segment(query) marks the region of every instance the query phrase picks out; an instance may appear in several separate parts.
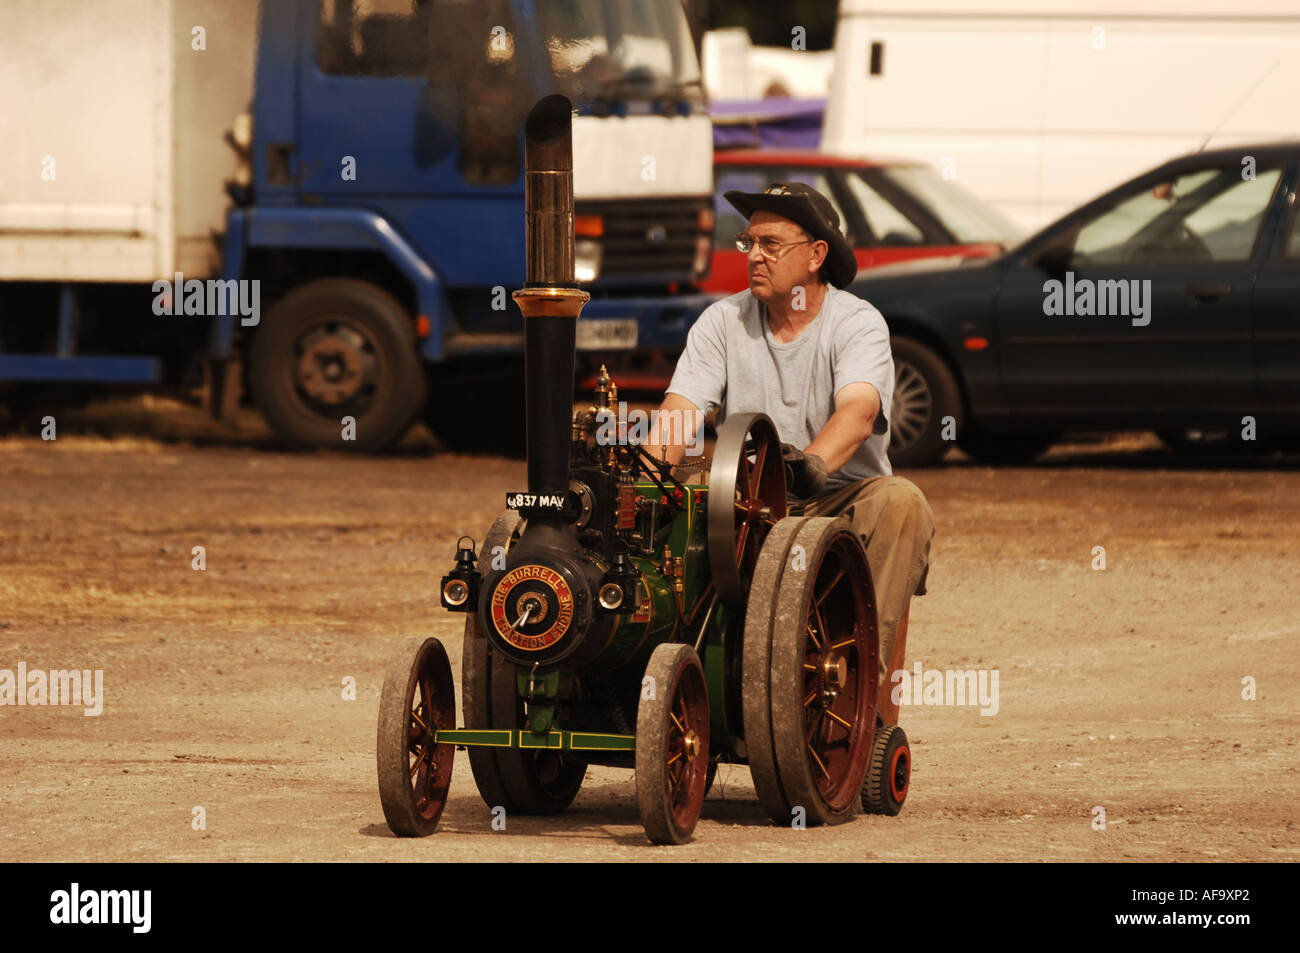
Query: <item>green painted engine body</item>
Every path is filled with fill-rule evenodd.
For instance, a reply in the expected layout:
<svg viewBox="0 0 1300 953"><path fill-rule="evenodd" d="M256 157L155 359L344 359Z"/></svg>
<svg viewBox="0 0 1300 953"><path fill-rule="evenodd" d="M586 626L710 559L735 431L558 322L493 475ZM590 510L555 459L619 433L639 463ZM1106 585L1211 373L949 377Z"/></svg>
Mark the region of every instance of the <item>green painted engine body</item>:
<svg viewBox="0 0 1300 953"><path fill-rule="evenodd" d="M717 601L710 571L706 514L708 486L684 483L680 510L664 501L661 489L655 483L637 483L638 527L643 544L631 557L641 574L642 597L635 613L616 615L598 653L579 668L560 663L552 667L517 666L517 688L526 703L527 726L539 737L550 732L559 746L560 731L600 732L628 736L634 734L635 714L643 689L642 678L653 650L663 643L686 642L695 646L705 670L711 716L711 754L729 761L744 761L744 748L740 723L739 646L743 616ZM625 765L629 753L592 751L591 761Z"/></svg>

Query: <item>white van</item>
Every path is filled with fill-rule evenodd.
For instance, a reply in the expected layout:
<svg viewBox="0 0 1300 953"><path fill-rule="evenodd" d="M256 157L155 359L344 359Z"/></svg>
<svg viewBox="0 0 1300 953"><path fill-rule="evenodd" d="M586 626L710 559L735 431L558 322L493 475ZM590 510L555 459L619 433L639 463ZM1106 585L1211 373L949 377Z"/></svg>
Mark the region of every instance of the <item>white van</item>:
<svg viewBox="0 0 1300 953"><path fill-rule="evenodd" d="M1141 171L1199 147L1300 136L1300 0L842 0L823 144L828 151L916 158L929 162L1027 228L1036 228Z"/></svg>

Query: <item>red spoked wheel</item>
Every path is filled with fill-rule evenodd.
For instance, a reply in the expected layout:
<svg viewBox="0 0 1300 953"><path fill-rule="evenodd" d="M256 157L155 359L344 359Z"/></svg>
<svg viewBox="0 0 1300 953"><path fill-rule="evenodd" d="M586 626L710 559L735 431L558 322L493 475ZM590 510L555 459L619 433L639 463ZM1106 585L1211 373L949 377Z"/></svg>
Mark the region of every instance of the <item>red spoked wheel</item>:
<svg viewBox="0 0 1300 953"><path fill-rule="evenodd" d="M719 431L710 472L707 517L708 547L712 577L720 599L733 607L744 605L758 557L770 529L786 515L786 484L779 437L771 420L765 414L740 414L727 418Z"/></svg>
<svg viewBox="0 0 1300 953"><path fill-rule="evenodd" d="M755 657L745 666L745 732L759 798L774 821L788 825L801 809L807 824L835 823L848 819L861 792L872 749L877 694L878 644L873 592L865 551L851 525L842 518L807 518L772 538L779 545L765 555L748 605L744 649ZM767 641L767 698L751 684L762 679L763 641Z"/></svg>
<svg viewBox="0 0 1300 953"><path fill-rule="evenodd" d="M436 731L455 728L454 686L448 657L440 641L434 638L408 640L391 659L381 694L377 742L377 766L381 802L388 827L399 836L425 836L435 831L446 802L454 761L454 745L434 742Z"/></svg>
<svg viewBox="0 0 1300 953"><path fill-rule="evenodd" d="M648 838L655 844L680 844L690 840L698 820L707 788L710 750L708 696L703 667L692 647L684 644L662 644L654 650L646 670L647 679L638 708L636 731L636 787L638 806Z"/></svg>
<svg viewBox="0 0 1300 953"><path fill-rule="evenodd" d="M897 725L882 725L877 732L868 773L863 785L862 804L865 813L895 816L901 811L909 790L911 765L910 749L905 732Z"/></svg>

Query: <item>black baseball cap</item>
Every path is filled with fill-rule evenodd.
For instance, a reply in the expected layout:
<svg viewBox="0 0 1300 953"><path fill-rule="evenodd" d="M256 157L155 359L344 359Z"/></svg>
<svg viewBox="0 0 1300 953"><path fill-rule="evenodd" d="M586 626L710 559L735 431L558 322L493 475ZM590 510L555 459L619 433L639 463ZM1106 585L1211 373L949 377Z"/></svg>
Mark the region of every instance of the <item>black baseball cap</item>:
<svg viewBox="0 0 1300 953"><path fill-rule="evenodd" d="M815 189L802 182L772 183L761 193L747 193L736 190L724 192L724 197L748 220L755 211L767 211L787 219L799 225L815 239L826 241L829 246L829 252L820 270L827 281L836 288L845 288L857 274L857 261L852 247L841 231L838 214L827 198Z"/></svg>

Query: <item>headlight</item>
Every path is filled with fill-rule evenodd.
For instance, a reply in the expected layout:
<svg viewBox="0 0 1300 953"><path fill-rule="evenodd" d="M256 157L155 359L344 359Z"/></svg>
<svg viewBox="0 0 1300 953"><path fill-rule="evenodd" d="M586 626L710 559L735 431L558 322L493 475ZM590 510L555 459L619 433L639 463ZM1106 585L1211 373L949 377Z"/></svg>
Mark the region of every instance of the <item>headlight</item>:
<svg viewBox="0 0 1300 953"><path fill-rule="evenodd" d="M577 282L582 283L594 282L599 277L602 255L602 243L594 240L575 240L575 278Z"/></svg>

